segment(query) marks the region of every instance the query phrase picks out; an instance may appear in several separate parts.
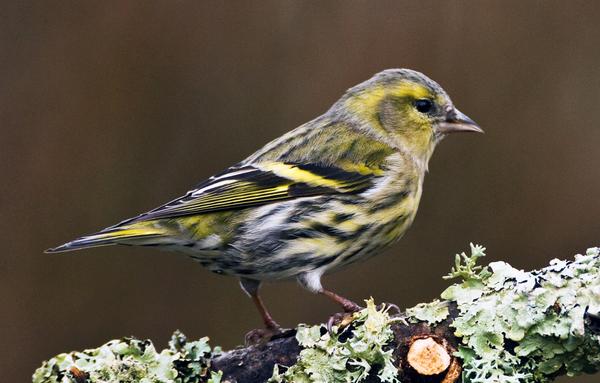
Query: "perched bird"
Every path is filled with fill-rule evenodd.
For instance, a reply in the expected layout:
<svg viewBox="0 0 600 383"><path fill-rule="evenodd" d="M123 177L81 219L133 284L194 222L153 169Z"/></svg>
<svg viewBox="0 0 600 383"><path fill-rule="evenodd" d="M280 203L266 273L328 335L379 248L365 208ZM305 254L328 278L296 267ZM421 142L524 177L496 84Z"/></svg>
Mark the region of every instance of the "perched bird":
<svg viewBox="0 0 600 383"><path fill-rule="evenodd" d="M341 304L349 313L360 308L357 304L322 287L321 278L323 274L374 255L392 244L404 234L415 217L429 160L437 143L448 134L456 132L482 132L475 122L456 109L446 92L436 83L421 73L406 69L388 69L349 89L326 113L274 140L241 162L199 184L183 196L150 211L118 223L95 234L84 236L47 251L53 253L114 244L152 246L184 252L215 273L238 276L242 287L255 303L267 329L276 330L280 328L269 314L259 295L261 281L295 278L308 290L322 294Z"/></svg>

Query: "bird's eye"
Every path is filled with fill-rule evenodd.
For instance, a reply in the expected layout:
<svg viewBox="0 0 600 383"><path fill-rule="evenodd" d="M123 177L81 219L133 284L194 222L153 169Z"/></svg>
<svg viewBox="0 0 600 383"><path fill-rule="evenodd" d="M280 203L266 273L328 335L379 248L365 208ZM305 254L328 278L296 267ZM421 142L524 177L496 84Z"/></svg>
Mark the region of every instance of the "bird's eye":
<svg viewBox="0 0 600 383"><path fill-rule="evenodd" d="M431 112L433 108L433 103L431 100L427 99L419 99L415 101L415 106L417 110L421 113L426 113L424 114Z"/></svg>

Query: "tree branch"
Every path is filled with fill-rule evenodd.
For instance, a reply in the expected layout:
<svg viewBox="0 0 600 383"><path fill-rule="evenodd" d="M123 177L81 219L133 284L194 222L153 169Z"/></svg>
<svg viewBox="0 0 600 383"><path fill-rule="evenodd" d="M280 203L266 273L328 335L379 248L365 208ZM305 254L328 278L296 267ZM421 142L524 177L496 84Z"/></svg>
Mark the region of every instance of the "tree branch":
<svg viewBox="0 0 600 383"><path fill-rule="evenodd" d="M301 325L278 336L265 343L224 352L218 348L210 349L207 337L190 343L179 331L175 333L167 349L157 352L151 342L129 338L111 341L96 349L59 355L44 363L34 374L33 382L212 382L398 382L509 382L548 382L558 376L597 372L600 368L600 253L596 247L570 261L553 260L547 268L527 272L517 270L502 261L484 267L477 265L477 260L484 255L481 247L471 245L471 255L457 255L456 264L448 278L460 278L459 282L448 287L441 295L443 300L419 305L394 315L369 300L365 309L343 320L329 332L325 325L311 326Z"/></svg>

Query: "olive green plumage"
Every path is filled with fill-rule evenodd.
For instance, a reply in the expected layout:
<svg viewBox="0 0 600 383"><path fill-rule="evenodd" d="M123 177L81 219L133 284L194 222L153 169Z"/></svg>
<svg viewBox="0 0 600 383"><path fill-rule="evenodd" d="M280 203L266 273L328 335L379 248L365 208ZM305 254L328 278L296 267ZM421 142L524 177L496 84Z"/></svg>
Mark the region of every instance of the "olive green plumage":
<svg viewBox="0 0 600 383"><path fill-rule="evenodd" d="M481 131L474 122L457 110L444 90L423 74L408 69L393 69L378 73L372 78L350 89L323 115L283 135L236 165L200 184L185 195L151 211L129 219L96 234L85 236L49 251L55 252L115 244L157 246L185 252L213 271L241 277L243 287L262 305L256 291L260 281L295 277L310 290L329 294L320 284L322 274L375 254L401 237L414 219L422 192L422 185L428 162L436 144L448 133L462 131Z"/></svg>

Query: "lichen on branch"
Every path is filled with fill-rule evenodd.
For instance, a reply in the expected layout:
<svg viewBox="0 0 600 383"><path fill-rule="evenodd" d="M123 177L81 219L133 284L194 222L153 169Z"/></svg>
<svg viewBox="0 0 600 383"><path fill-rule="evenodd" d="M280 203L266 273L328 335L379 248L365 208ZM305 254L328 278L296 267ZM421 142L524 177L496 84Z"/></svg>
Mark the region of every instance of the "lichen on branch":
<svg viewBox="0 0 600 383"><path fill-rule="evenodd" d="M221 350L217 346L213 349L209 346L207 336L196 341L188 342L185 336L180 332L176 330L169 343L169 347L158 353L151 341L132 338L124 338L110 341L97 348L85 350L81 352L62 353L44 363L41 367L36 370L33 376L33 383L84 383L88 382L101 383L161 383L165 382L188 383L204 382L209 383L221 383L221 373L208 370L211 358L220 354Z"/></svg>
<svg viewBox="0 0 600 383"><path fill-rule="evenodd" d="M462 339L459 354L463 361L464 381L469 382L502 382L513 383L550 381L557 375L574 375L600 370L600 338L597 332L586 329L587 313L595 315L600 312L600 257L598 248L587 249L586 255L576 255L574 261L552 260L547 268L526 272L516 269L504 262L494 262L485 268L475 269L472 260L481 256L483 249L472 245L472 257L462 257L464 267L457 265L450 276L463 278L461 283L452 285L442 293L441 298L457 303L458 313L452 324L456 336Z"/></svg>
<svg viewBox="0 0 600 383"><path fill-rule="evenodd" d="M516 269L504 262L494 262L484 267L477 262L485 255L484 247L472 245L470 254L457 254L455 266L447 277L460 279L441 294L441 300L420 304L396 316L368 299L367 307L328 331L324 325L308 326L304 325L264 344L223 352L217 348L211 349L205 338L189 343L181 333L175 333L167 349L157 352L151 342L128 338L111 341L96 349L59 355L44 363L34 374L34 383L139 382L149 383L226 382L415 382L419 381L481 383L485 382L532 383L548 382L560 375L575 375L600 371L600 249L594 247L571 261L552 260L546 268L529 272Z"/></svg>
<svg viewBox="0 0 600 383"><path fill-rule="evenodd" d="M386 308L377 309L373 299L369 299L365 309L355 314L351 324L345 327L335 326L330 333L322 325L312 326L300 325L297 330L296 338L303 349L299 355L297 363L281 372L279 366L275 365L273 375L269 383L352 382L362 382L373 373L378 377L381 382L398 382L396 377L397 369L393 362L393 349L387 347L395 337L389 324L402 319L398 318L391 318Z"/></svg>

